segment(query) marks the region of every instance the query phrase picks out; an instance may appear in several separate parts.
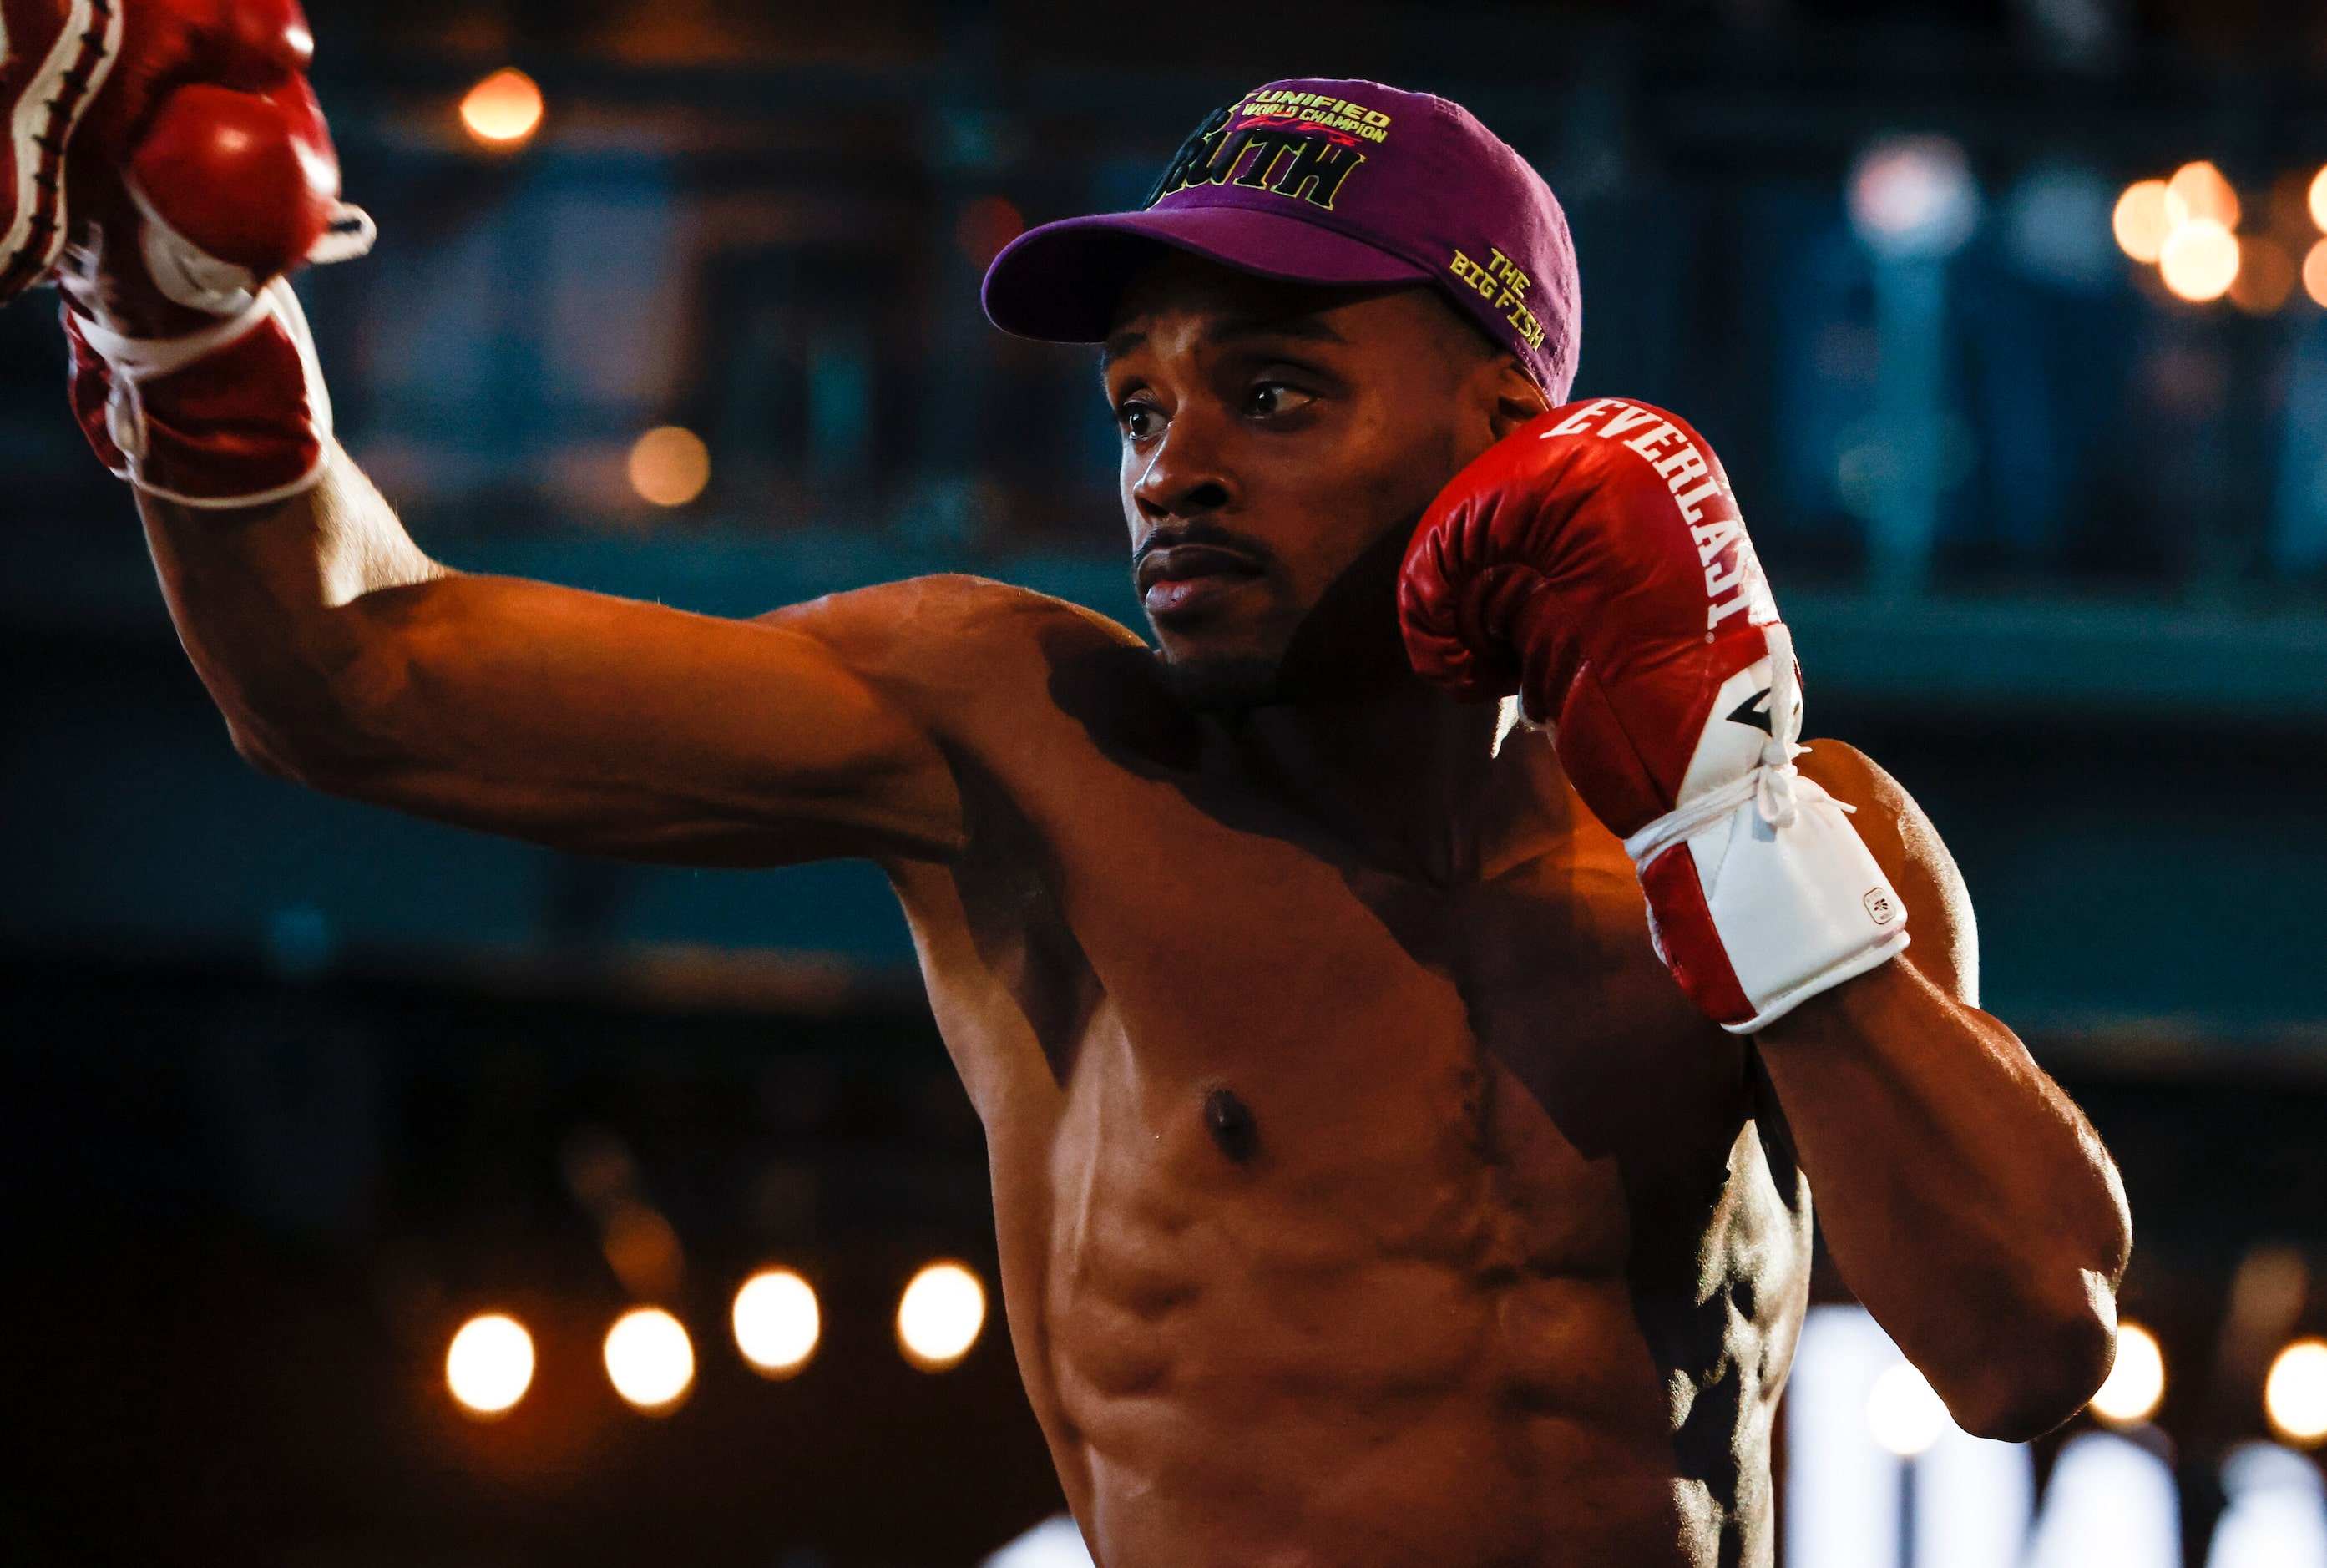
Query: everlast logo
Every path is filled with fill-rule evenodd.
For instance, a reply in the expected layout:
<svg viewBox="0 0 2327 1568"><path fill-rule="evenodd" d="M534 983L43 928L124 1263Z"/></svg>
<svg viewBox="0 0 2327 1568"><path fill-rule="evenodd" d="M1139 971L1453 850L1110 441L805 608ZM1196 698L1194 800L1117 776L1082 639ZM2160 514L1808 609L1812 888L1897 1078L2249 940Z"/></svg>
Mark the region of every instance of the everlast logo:
<svg viewBox="0 0 2327 1568"><path fill-rule="evenodd" d="M1313 134L1308 125L1289 126L1257 117L1238 117L1236 110L1227 107L1214 110L1180 148L1148 198L1148 207L1176 191L1201 184L1234 184L1266 190L1330 210L1345 179L1365 158L1346 134Z"/></svg>
<svg viewBox="0 0 2327 1568"><path fill-rule="evenodd" d="M1718 503L1732 511L1735 506L1706 454L1659 413L1618 399L1603 398L1588 404L1540 435L1544 440L1590 434L1611 440L1631 435L1622 444L1646 460L1668 485L1699 555L1708 602L1707 630L1714 633L1728 617L1751 611L1745 624L1764 624L1777 616L1766 579L1741 521L1733 517L1705 518L1705 508ZM1740 723L1757 723L1741 712L1729 716Z"/></svg>

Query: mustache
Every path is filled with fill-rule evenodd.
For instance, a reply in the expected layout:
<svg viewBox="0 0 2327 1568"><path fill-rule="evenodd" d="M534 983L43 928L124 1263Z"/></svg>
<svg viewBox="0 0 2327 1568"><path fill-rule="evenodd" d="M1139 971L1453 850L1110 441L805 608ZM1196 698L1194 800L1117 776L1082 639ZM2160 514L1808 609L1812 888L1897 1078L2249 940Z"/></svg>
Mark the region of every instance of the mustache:
<svg viewBox="0 0 2327 1568"><path fill-rule="evenodd" d="M1266 543L1206 518L1160 527L1134 549L1129 565L1135 583L1145 564L1159 552L1186 546L1211 546L1245 557L1257 566L1269 569L1280 564L1277 555Z"/></svg>

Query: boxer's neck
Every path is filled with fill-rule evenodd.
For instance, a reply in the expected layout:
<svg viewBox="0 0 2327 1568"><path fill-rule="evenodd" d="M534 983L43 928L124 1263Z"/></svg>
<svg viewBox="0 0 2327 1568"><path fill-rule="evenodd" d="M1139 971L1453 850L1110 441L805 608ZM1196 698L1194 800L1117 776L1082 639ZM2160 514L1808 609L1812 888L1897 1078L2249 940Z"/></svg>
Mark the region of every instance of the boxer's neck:
<svg viewBox="0 0 2327 1568"><path fill-rule="evenodd" d="M1479 876L1506 858L1515 836L1538 837L1565 822L1565 792L1548 745L1519 748L1541 756L1536 767L1517 752L1499 758L1500 708L1494 704L1459 704L1416 677L1377 692L1257 708L1223 730L1236 768L1314 816L1364 856L1442 885Z"/></svg>

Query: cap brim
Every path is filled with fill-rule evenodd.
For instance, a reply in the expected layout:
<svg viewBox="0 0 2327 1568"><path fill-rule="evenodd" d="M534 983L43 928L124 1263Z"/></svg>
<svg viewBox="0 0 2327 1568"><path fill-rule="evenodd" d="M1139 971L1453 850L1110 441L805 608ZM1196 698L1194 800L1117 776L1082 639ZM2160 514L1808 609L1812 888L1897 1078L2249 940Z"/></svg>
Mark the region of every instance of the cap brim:
<svg viewBox="0 0 2327 1568"><path fill-rule="evenodd" d="M1106 339L1123 290L1164 247L1201 257L1238 270L1271 278L1324 285L1360 285L1425 280L1428 270L1369 245L1294 218L1242 208L1207 207L1091 216L1047 224L1022 235L997 256L985 277L982 298L986 313L994 324L1018 336L1058 342L1097 342Z"/></svg>

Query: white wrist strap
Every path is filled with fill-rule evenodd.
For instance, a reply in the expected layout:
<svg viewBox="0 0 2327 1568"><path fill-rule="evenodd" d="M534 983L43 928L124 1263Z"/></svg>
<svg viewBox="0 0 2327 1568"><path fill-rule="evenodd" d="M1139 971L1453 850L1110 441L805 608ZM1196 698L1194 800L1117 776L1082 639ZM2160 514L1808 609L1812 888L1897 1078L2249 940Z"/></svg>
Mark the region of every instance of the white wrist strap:
<svg viewBox="0 0 2327 1568"><path fill-rule="evenodd" d="M1775 830L1793 826L1803 803L1831 802L1848 813L1856 808L1834 799L1819 784L1800 775L1794 761L1806 749L1798 742L1802 719L1799 678L1789 628L1776 621L1763 628L1771 666L1769 706L1771 732L1761 764L1731 782L1706 791L1650 823L1623 843L1636 867L1644 867L1672 845L1686 840L1724 820L1748 800L1756 803L1761 819Z"/></svg>
<svg viewBox="0 0 2327 1568"><path fill-rule="evenodd" d="M128 462L126 477L136 488L164 500L201 510L226 510L276 503L311 490L325 473L335 442L332 406L304 313L287 277L278 277L266 284L239 313L202 331L173 340L143 340L127 337L84 317L75 324L89 348L105 360L112 375L107 411L107 434ZM227 498L192 497L148 481L143 472L146 446L145 410L138 385L173 374L261 330L270 320L279 321L302 363L309 425L318 438L320 454L310 471L291 482L259 492Z"/></svg>
<svg viewBox="0 0 2327 1568"><path fill-rule="evenodd" d="M84 316L78 323L82 339L114 373L117 388L122 380L140 380L165 376L238 341L258 328L269 316L272 308L265 293L249 299L237 313L196 332L174 339L151 340L130 338Z"/></svg>

